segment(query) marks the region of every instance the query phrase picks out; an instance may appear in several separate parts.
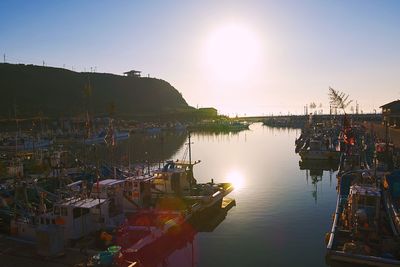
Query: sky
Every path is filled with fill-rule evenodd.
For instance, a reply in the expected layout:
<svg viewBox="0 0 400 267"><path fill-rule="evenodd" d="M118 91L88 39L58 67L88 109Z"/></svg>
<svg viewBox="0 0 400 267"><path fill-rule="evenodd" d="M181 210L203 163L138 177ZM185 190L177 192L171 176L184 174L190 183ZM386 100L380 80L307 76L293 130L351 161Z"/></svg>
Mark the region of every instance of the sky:
<svg viewBox="0 0 400 267"><path fill-rule="evenodd" d="M330 86L349 95L364 113L379 111L379 106L400 97L400 1L337 0L249 1L109 1L101 0L35 1L1 0L0 5L0 53L6 57L6 62L42 65L62 67L76 71L91 71L120 74L131 69L140 70L146 76L161 78L172 84L184 97L189 105L196 107L216 107L220 113L232 116L282 114L303 114L305 105L315 102L325 113L329 111L329 101L328 90Z"/></svg>

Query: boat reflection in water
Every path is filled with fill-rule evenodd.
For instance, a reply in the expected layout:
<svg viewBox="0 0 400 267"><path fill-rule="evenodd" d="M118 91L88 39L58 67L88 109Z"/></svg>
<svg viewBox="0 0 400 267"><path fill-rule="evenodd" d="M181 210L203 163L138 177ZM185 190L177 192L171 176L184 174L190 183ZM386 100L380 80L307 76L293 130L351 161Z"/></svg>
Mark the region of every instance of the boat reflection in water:
<svg viewBox="0 0 400 267"><path fill-rule="evenodd" d="M324 170L329 172L330 185L332 182L333 173L338 170L338 162L333 160L301 160L303 161L299 161L299 164L300 170L306 170L306 178L307 184L309 180L311 177L311 182L314 188L312 192L312 196L317 204L318 196L318 183L322 181L323 174Z"/></svg>
<svg viewBox="0 0 400 267"><path fill-rule="evenodd" d="M213 232L226 217L228 212L236 204L234 199L225 198L220 209L216 210L213 210L213 213L207 213L207 218L201 215L190 219L188 222L178 225L170 229L167 234L153 242L141 248L140 250L122 254L118 261L118 266L125 267L182 267L197 266L199 253L197 243L197 234L200 232Z"/></svg>

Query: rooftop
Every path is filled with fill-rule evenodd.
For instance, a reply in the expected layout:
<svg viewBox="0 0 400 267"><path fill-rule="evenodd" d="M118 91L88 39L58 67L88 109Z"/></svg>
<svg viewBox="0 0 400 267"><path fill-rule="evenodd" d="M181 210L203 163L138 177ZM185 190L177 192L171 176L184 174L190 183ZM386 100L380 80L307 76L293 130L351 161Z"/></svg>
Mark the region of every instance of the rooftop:
<svg viewBox="0 0 400 267"><path fill-rule="evenodd" d="M390 108L397 105L400 105L400 100L396 100L394 101L393 101L384 105L383 105L379 108Z"/></svg>
<svg viewBox="0 0 400 267"><path fill-rule="evenodd" d="M74 198L68 198L59 204L61 206L71 206L75 208L92 208L97 206L105 202L105 199L89 198L84 199Z"/></svg>

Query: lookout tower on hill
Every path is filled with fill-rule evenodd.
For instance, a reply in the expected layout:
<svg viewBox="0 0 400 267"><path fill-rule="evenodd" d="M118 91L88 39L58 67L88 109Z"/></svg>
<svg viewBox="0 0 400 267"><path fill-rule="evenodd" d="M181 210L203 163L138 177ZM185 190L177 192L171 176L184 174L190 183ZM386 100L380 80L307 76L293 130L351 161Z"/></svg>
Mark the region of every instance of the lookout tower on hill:
<svg viewBox="0 0 400 267"><path fill-rule="evenodd" d="M141 77L141 71L133 70L131 70L129 71L123 73L128 77L139 78Z"/></svg>

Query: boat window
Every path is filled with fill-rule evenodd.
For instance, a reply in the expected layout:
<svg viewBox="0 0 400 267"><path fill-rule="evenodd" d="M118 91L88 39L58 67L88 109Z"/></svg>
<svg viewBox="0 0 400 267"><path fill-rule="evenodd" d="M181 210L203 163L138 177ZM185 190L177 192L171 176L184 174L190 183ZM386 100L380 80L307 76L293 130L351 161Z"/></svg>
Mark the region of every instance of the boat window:
<svg viewBox="0 0 400 267"><path fill-rule="evenodd" d="M73 218L75 219L80 217L84 215L89 213L89 209L81 208L74 208L73 211Z"/></svg>
<svg viewBox="0 0 400 267"><path fill-rule="evenodd" d="M92 214L101 214L100 206L92 209L91 210Z"/></svg>

